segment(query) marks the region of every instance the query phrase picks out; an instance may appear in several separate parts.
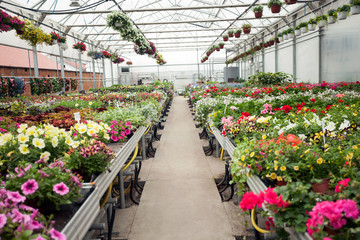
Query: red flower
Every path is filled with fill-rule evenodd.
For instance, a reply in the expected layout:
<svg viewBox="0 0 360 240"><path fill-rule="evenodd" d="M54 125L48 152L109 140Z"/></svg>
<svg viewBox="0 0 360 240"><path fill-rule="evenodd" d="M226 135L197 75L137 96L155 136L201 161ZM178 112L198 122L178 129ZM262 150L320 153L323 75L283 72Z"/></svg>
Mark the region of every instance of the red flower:
<svg viewBox="0 0 360 240"><path fill-rule="evenodd" d="M292 110L294 109L292 107L288 105L285 105L281 107L281 111L282 110L285 112L283 113L287 113L291 111Z"/></svg>
<svg viewBox="0 0 360 240"><path fill-rule="evenodd" d="M245 93L245 97L248 97L250 95L246 94Z"/></svg>
<svg viewBox="0 0 360 240"><path fill-rule="evenodd" d="M333 108L333 105L328 105L326 108L326 110L330 110L332 106Z"/></svg>
<svg viewBox="0 0 360 240"><path fill-rule="evenodd" d="M341 99L337 101L339 102L340 103L344 102L345 101Z"/></svg>
<svg viewBox="0 0 360 240"><path fill-rule="evenodd" d="M317 110L313 109L309 110L314 113L317 113Z"/></svg>
<svg viewBox="0 0 360 240"><path fill-rule="evenodd" d="M335 192L339 193L343 191L345 187L346 188L347 187L349 182L350 182L350 178L345 178L347 179L344 179L338 182L337 186L336 184Z"/></svg>
<svg viewBox="0 0 360 240"><path fill-rule="evenodd" d="M316 101L314 98L312 99L310 99L310 101L315 103Z"/></svg>

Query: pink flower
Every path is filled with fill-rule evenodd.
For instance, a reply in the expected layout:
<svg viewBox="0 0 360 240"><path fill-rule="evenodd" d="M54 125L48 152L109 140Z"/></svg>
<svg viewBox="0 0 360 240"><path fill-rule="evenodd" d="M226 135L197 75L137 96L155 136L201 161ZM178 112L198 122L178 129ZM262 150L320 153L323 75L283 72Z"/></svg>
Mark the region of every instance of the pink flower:
<svg viewBox="0 0 360 240"><path fill-rule="evenodd" d="M119 141L119 138L117 136L113 135L111 135L111 140L115 142Z"/></svg>
<svg viewBox="0 0 360 240"><path fill-rule="evenodd" d="M109 123L116 125L117 123L117 121L115 120L113 121L112 121Z"/></svg>
<svg viewBox="0 0 360 240"><path fill-rule="evenodd" d="M338 94L335 96L341 98L345 96L344 94Z"/></svg>
<svg viewBox="0 0 360 240"><path fill-rule="evenodd" d="M26 198L20 195L18 191L14 192L8 191L7 194L7 198L13 202L14 203L24 202L26 199Z"/></svg>
<svg viewBox="0 0 360 240"><path fill-rule="evenodd" d="M57 231L53 228L49 231L49 232L52 239L59 240L66 240L66 236L63 234Z"/></svg>
<svg viewBox="0 0 360 240"><path fill-rule="evenodd" d="M38 188L38 183L33 179L29 179L28 181L23 184L22 183L21 189L24 195L32 195Z"/></svg>
<svg viewBox="0 0 360 240"><path fill-rule="evenodd" d="M333 239L328 237L324 237L323 240L333 240Z"/></svg>
<svg viewBox="0 0 360 240"><path fill-rule="evenodd" d="M61 183L55 184L53 187L53 191L58 194L62 196L67 194L69 191L69 187L68 189L67 185L62 182Z"/></svg>
<svg viewBox="0 0 360 240"><path fill-rule="evenodd" d="M128 135L132 132L131 131L130 129L126 129L125 132L126 135Z"/></svg>
<svg viewBox="0 0 360 240"><path fill-rule="evenodd" d="M41 236L38 236L38 237L33 240L47 240Z"/></svg>
<svg viewBox="0 0 360 240"><path fill-rule="evenodd" d="M125 125L131 127L131 123L130 122L126 122Z"/></svg>
<svg viewBox="0 0 360 240"><path fill-rule="evenodd" d="M0 214L0 229L2 229L5 225L7 222L7 218L5 214Z"/></svg>
<svg viewBox="0 0 360 240"><path fill-rule="evenodd" d="M246 192L243 196L243 197L240 203L240 207L243 211L252 210L256 205L260 208L264 200L263 198L263 194L259 193L261 194L259 196L252 192Z"/></svg>
<svg viewBox="0 0 360 240"><path fill-rule="evenodd" d="M349 180L351 179L347 178L345 179L344 179L338 182L338 183L335 189L335 192L339 193L343 191L345 187L346 188L347 187L349 182L351 181Z"/></svg>

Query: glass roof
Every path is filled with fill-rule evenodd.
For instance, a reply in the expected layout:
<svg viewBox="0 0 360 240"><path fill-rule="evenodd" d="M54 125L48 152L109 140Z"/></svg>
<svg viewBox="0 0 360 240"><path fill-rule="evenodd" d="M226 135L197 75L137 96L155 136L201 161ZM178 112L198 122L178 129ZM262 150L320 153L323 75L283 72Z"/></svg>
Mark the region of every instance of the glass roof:
<svg viewBox="0 0 360 240"><path fill-rule="evenodd" d="M218 43L222 41L221 35L229 29L241 28L243 23L250 23L253 27L250 35L242 35L239 39L233 38L226 44L226 48L233 48L235 44L239 44L265 28L272 25L291 12L299 8L299 4L289 5L284 5L279 14L272 14L266 5L267 1L249 0L155 0L108 0L79 0L80 7L69 7L72 0L24 0L20 3L12 0L3 0L0 5L6 7L8 3L13 3L42 13L46 15L45 19L51 19L66 27L71 27L71 31L86 35L88 40L100 40L104 46L109 46L113 49L132 52L133 44L122 40L119 34L106 26L106 17L112 11L124 10L133 21L144 34L148 40L154 42L159 51L164 51L168 49L173 49L197 48L204 51L214 43ZM255 3L264 5L263 17L255 20L251 5Z"/></svg>

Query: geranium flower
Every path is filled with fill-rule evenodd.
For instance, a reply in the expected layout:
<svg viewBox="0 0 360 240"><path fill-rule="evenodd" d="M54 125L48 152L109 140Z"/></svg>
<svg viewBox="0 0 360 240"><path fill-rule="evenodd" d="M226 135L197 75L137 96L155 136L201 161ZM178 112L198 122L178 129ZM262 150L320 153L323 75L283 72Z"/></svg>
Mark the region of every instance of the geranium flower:
<svg viewBox="0 0 360 240"><path fill-rule="evenodd" d="M337 186L336 184L335 192L339 193L343 191L343 189L347 187L349 182L350 182L350 178L345 178L347 179L344 179L338 182Z"/></svg>
<svg viewBox="0 0 360 240"><path fill-rule="evenodd" d="M22 183L21 189L24 195L32 195L38 188L38 184L35 179L29 179L28 181L23 184Z"/></svg>
<svg viewBox="0 0 360 240"><path fill-rule="evenodd" d="M69 191L69 187L68 189L67 185L62 182L61 183L55 184L53 187L53 191L58 194L62 196L67 194Z"/></svg>
<svg viewBox="0 0 360 240"><path fill-rule="evenodd" d="M66 240L66 239L65 235L57 231L53 228L49 231L49 232L52 239L59 240Z"/></svg>

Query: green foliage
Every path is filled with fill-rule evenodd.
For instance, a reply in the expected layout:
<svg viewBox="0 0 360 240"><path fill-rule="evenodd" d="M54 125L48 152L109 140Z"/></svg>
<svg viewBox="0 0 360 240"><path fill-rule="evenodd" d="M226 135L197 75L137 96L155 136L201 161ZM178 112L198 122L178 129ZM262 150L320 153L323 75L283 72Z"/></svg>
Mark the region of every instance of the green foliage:
<svg viewBox="0 0 360 240"><path fill-rule="evenodd" d="M308 22L302 22L298 25L301 29L301 27L307 27L308 26Z"/></svg>
<svg viewBox="0 0 360 240"><path fill-rule="evenodd" d="M328 12L328 16L330 16L337 17L337 13L335 9L330 9Z"/></svg>
<svg viewBox="0 0 360 240"><path fill-rule="evenodd" d="M293 81L293 77L292 75L281 72L273 73L267 72L269 73L260 72L259 73L251 76L247 83L249 85L267 86L272 85L288 83L290 83Z"/></svg>
<svg viewBox="0 0 360 240"><path fill-rule="evenodd" d="M327 16L326 15L322 15L317 17L316 18L317 23L322 20L327 21Z"/></svg>
<svg viewBox="0 0 360 240"><path fill-rule="evenodd" d="M251 24L243 24L242 27L245 28L251 28Z"/></svg>
<svg viewBox="0 0 360 240"><path fill-rule="evenodd" d="M271 6L275 5L282 6L283 3L279 0L269 0L268 3L268 7L271 8Z"/></svg>
<svg viewBox="0 0 360 240"><path fill-rule="evenodd" d="M350 10L350 5L349 5L346 4L342 6L337 9L338 12L349 12Z"/></svg>
<svg viewBox="0 0 360 240"><path fill-rule="evenodd" d="M307 22L310 24L317 24L317 23L316 19L311 19Z"/></svg>
<svg viewBox="0 0 360 240"><path fill-rule="evenodd" d="M54 108L60 106L61 106L74 109L84 109L88 108L97 109L103 107L104 107L104 103L102 101L98 100L90 101L78 99L79 100L71 100L61 101L51 106Z"/></svg>
<svg viewBox="0 0 360 240"><path fill-rule="evenodd" d="M287 31L287 33L294 33L294 29L292 28L288 28Z"/></svg>
<svg viewBox="0 0 360 240"><path fill-rule="evenodd" d="M259 12L263 11L263 6L261 5L257 5L251 10L254 12Z"/></svg>
<svg viewBox="0 0 360 240"><path fill-rule="evenodd" d="M360 0L351 0L350 3L351 5L356 6L360 6Z"/></svg>

